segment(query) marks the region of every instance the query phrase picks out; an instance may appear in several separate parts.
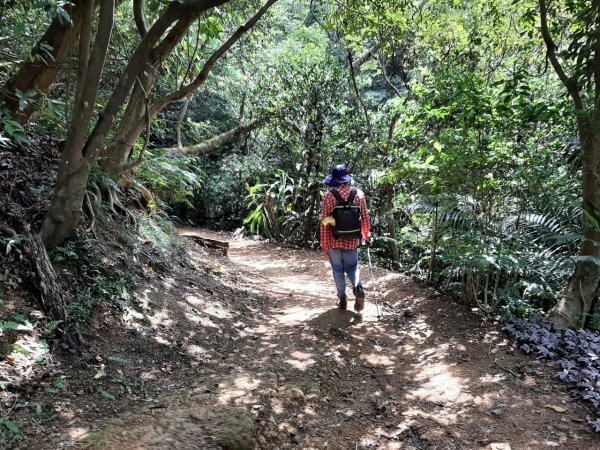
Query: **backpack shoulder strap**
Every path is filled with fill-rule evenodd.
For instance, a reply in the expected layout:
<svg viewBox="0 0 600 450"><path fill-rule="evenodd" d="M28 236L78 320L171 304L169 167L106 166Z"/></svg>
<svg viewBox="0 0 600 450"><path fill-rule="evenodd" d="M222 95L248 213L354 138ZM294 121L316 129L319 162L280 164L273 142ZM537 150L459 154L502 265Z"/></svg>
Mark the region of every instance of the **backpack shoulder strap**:
<svg viewBox="0 0 600 450"><path fill-rule="evenodd" d="M350 205L352 205L354 201L355 197L357 193L357 189L353 187L348 198L347 204Z"/></svg>
<svg viewBox="0 0 600 450"><path fill-rule="evenodd" d="M342 197L339 192L335 189L331 189L330 191L334 196L337 200L339 205L343 206L347 206L347 204Z"/></svg>

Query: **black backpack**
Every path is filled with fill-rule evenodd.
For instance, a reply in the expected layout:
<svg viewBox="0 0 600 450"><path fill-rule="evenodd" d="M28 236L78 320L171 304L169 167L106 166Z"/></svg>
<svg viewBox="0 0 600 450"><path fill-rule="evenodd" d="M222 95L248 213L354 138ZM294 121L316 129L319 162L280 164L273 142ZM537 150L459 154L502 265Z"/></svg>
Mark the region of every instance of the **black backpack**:
<svg viewBox="0 0 600 450"><path fill-rule="evenodd" d="M338 201L338 205L333 208L332 215L336 222L336 224L333 228L333 232L334 238L347 240L352 239L361 239L361 207L353 204L357 192L356 188L352 188L347 201L345 201L336 189L331 189L330 191Z"/></svg>

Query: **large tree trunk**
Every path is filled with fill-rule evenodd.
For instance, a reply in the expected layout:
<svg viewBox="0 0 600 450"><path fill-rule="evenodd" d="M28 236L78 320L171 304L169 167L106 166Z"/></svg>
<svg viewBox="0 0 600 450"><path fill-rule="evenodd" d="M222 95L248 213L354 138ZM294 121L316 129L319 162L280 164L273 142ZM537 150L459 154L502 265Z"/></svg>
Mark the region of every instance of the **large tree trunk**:
<svg viewBox="0 0 600 450"><path fill-rule="evenodd" d="M80 29L81 34L77 75L78 79L77 83L74 110L65 147L57 175L57 179L51 205L43 221L40 234L45 245L49 248L59 245L70 236L82 219L82 208L91 164L93 160L86 156L83 151L102 72L108 49L113 23L115 1L111 0L102 0L98 29L93 47L90 49L92 29L94 0L83 0L82 20Z"/></svg>
<svg viewBox="0 0 600 450"><path fill-rule="evenodd" d="M569 75L558 57L559 46L554 42L549 28L547 0L538 0L540 15L540 31L546 47L548 60L573 101L581 146L583 167L582 194L584 217L584 237L573 276L565 293L552 313L553 320L569 327L582 327L591 313L597 297L600 280L600 231L600 150L600 24L593 22L594 29L590 31L595 37L590 54L588 48L576 58L583 57L583 64L592 68L593 77L590 81L594 87L593 102L588 103L589 97L585 94L585 82L582 78L582 74L575 71ZM597 5L592 8L598 9Z"/></svg>
<svg viewBox="0 0 600 450"><path fill-rule="evenodd" d="M584 239L582 243L574 274L565 293L552 313L552 319L566 326L574 328L583 327L591 312L600 285L600 234L599 230L600 224L600 181L599 177L600 161L600 120L596 120L581 133L583 158L583 208L585 213L584 222Z"/></svg>
<svg viewBox="0 0 600 450"><path fill-rule="evenodd" d="M78 226L82 219L82 207L88 180L90 165L82 158L73 164L69 165L62 164L59 171L51 205L44 219L40 233L41 237L47 248L52 248L60 244L71 235L74 229Z"/></svg>

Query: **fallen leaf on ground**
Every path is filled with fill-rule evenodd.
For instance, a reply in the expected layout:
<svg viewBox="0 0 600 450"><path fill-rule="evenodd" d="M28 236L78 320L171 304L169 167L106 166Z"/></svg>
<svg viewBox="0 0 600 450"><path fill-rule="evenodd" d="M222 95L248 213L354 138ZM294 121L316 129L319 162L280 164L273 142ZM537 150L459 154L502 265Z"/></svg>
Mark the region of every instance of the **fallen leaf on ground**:
<svg viewBox="0 0 600 450"><path fill-rule="evenodd" d="M566 412L568 410L565 408L560 406L548 404L544 404L544 407L550 409L554 410L555 412L562 413Z"/></svg>
<svg viewBox="0 0 600 450"><path fill-rule="evenodd" d="M509 444L507 443L492 443L489 445L489 449L492 450L511 450L511 448Z"/></svg>

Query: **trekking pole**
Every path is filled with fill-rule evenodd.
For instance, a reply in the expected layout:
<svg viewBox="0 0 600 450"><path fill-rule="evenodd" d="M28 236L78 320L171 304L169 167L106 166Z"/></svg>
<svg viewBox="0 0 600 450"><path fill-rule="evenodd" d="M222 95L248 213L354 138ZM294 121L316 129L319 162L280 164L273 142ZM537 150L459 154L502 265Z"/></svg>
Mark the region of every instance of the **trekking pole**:
<svg viewBox="0 0 600 450"><path fill-rule="evenodd" d="M374 280L373 271L370 253L370 248L368 244L367 246L368 264L370 271L372 286L373 291L375 291L375 285ZM377 317L379 321L383 317L380 313L378 303L377 295L375 295L375 300L377 312Z"/></svg>

